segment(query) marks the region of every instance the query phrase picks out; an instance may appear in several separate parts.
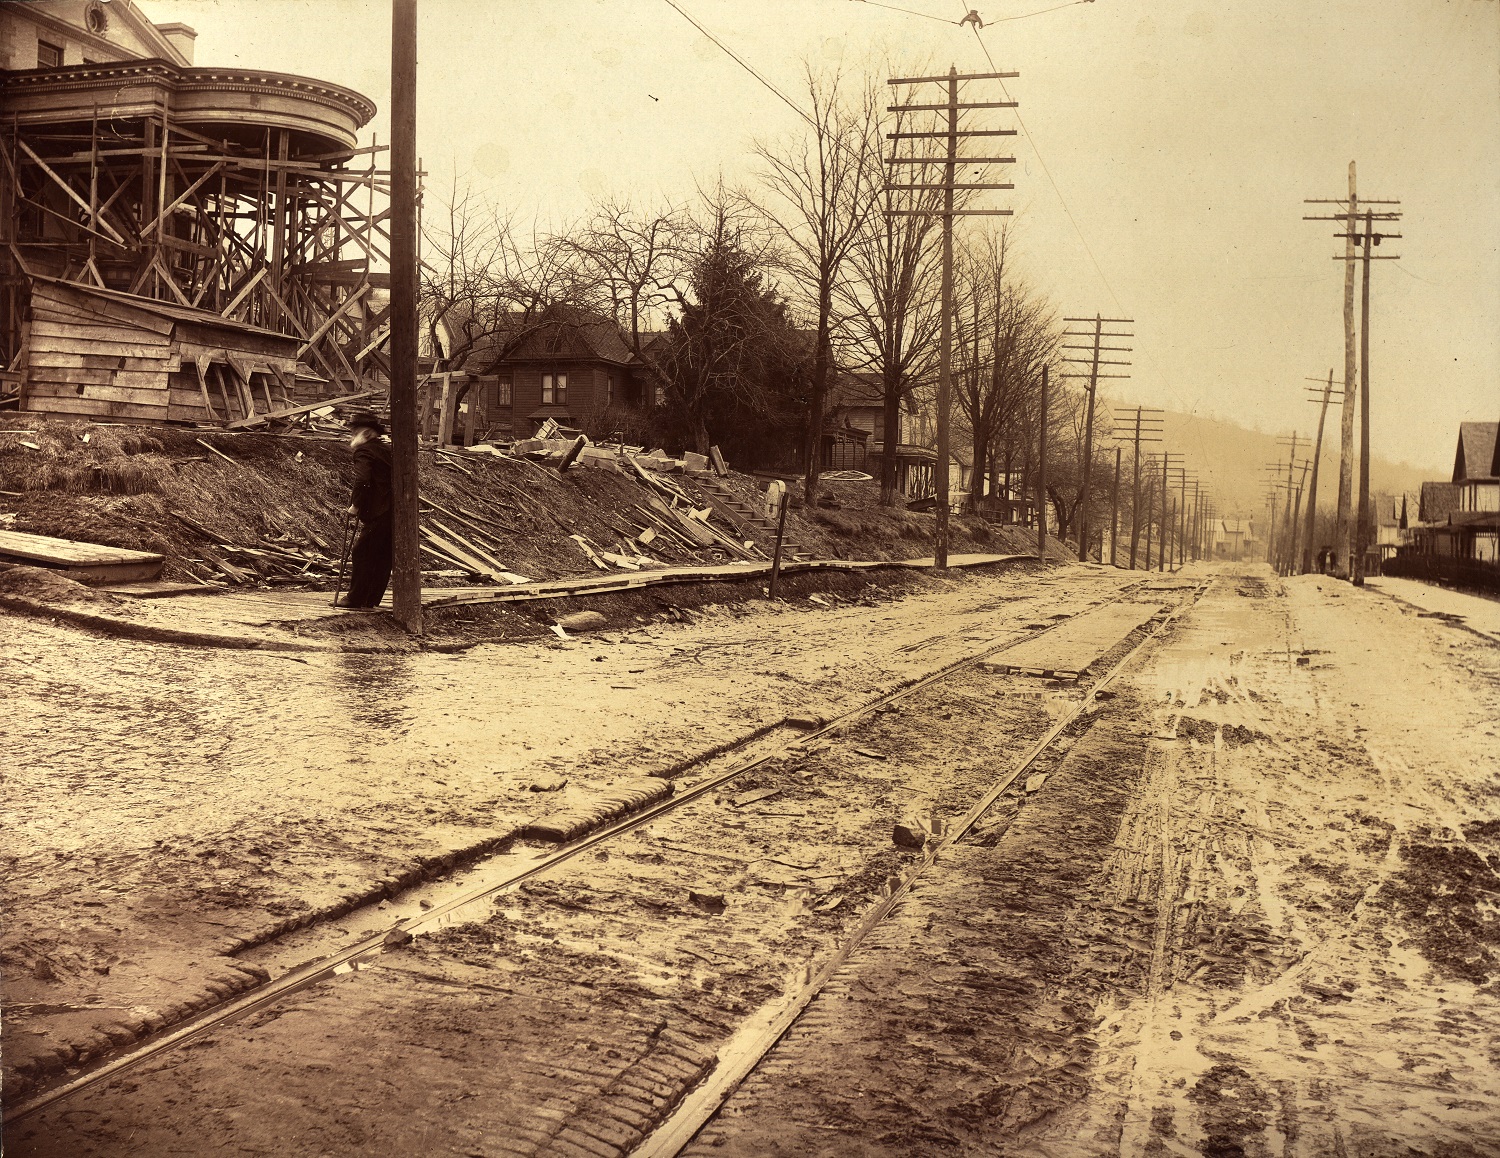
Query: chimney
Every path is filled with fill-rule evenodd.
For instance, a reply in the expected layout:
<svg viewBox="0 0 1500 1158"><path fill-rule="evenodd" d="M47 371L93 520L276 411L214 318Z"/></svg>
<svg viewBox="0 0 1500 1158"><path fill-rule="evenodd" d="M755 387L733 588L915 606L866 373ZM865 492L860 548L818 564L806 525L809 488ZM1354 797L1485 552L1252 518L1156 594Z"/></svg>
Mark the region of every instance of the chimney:
<svg viewBox="0 0 1500 1158"><path fill-rule="evenodd" d="M183 23L166 23L155 26L158 32L164 36L183 58L186 64L192 65L194 56L194 43L197 35L195 29Z"/></svg>

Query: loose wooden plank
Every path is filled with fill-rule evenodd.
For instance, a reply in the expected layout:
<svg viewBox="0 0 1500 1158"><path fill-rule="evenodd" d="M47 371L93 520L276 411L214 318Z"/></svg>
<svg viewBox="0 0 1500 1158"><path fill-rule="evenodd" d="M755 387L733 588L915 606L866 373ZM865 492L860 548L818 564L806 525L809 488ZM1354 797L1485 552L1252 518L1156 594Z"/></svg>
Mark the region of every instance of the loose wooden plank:
<svg viewBox="0 0 1500 1158"><path fill-rule="evenodd" d="M51 568L88 583L126 582L155 579L159 575L164 563L163 555L18 532L0 531L0 558Z"/></svg>
<svg viewBox="0 0 1500 1158"><path fill-rule="evenodd" d="M487 564L490 569L498 572L506 569L503 563L490 553L436 519L431 519L431 526L448 540L462 547L475 558Z"/></svg>
<svg viewBox="0 0 1500 1158"><path fill-rule="evenodd" d="M163 560L163 555L86 542L12 531L0 531L0 553L56 564L77 564L138 562Z"/></svg>
<svg viewBox="0 0 1500 1158"><path fill-rule="evenodd" d="M226 429L234 430L265 423L271 420L295 416L328 406L345 404L372 396L378 391L364 391L359 393L344 395L286 408L236 420L227 424Z"/></svg>
<svg viewBox="0 0 1500 1158"><path fill-rule="evenodd" d="M142 599L162 598L186 594L204 594L222 590L220 585L191 582L179 582L156 580L114 584L107 585L101 589L113 594L120 594Z"/></svg>

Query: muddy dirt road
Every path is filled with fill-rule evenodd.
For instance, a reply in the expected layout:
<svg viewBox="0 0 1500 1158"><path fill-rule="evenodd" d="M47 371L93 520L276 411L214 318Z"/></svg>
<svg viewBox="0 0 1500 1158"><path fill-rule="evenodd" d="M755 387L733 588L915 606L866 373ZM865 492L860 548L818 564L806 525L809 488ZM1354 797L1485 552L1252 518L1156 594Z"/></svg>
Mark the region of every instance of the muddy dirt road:
<svg viewBox="0 0 1500 1158"><path fill-rule="evenodd" d="M496 881L620 810L760 758L744 775L277 1001L7 1127L13 1154L656 1154L693 1089L709 1089L746 1032L836 955L894 888L897 899L685 1151L706 1154L1494 1154L1500 1137L1500 807L1500 651L1480 637L1347 585L1206 571L1190 582L1076 568L959 582L948 591L893 603L742 614L546 648L482 648L461 657L312 659L191 654L38 632L16 655L21 686L51 730L22 738L35 762L10 778L6 1065L34 1090L202 1006ZM1046 657L1049 626L1057 664L1092 651L1077 684L1007 670L1003 649L821 735L796 732L784 716L829 716L990 646ZM929 856L946 831L992 784L1020 773L966 837ZM429 857L427 883L376 893ZM1096 700L1090 690L1118 662L1121 674ZM716 761L690 757L741 741Z"/></svg>

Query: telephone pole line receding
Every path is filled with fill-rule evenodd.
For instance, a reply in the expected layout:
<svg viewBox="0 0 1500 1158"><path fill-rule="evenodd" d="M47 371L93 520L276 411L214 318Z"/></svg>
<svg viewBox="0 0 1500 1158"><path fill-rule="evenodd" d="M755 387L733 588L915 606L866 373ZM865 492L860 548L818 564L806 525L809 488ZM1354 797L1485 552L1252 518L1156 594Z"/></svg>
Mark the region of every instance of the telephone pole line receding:
<svg viewBox="0 0 1500 1158"><path fill-rule="evenodd" d="M939 211L927 209L885 209L886 216L941 216L943 232L941 295L940 364L938 394L934 565L937 570L947 569L950 498L950 426L952 381L953 261L952 223L955 216L1010 216L1013 210L955 208L955 167L961 165L1015 164L1014 156L959 157L959 138L1015 136L1016 129L959 129L959 115L962 109L1004 107L1013 102L958 102L959 82L1017 78L1016 72L960 75L952 66L946 76L889 79L889 85L947 84L947 104L887 106L889 112L927 111L947 114L944 130L887 133L895 153L900 141L912 141L917 155L906 157L894 155L886 159L889 165L920 165L911 183L887 183L887 190L933 189L933 184L922 179L927 166L943 165L943 208ZM922 156L915 143L925 140L943 140L946 147L941 156ZM965 183L962 190L1012 189L1012 183Z"/></svg>
<svg viewBox="0 0 1500 1158"><path fill-rule="evenodd" d="M1363 364L1368 362L1368 287L1370 248L1386 236L1373 233L1373 221L1397 221L1401 215L1398 210L1364 210L1365 236L1360 235L1361 206L1399 206L1396 200L1358 200L1356 189L1356 164L1351 160L1348 172L1348 197L1341 199L1308 199L1304 204L1341 206L1344 211L1331 215L1305 215L1303 220L1343 222L1345 230L1336 236L1345 239L1345 252L1333 259L1345 261L1344 327L1345 333L1345 389L1341 415L1341 449L1338 504L1335 528L1335 549L1340 557L1337 573L1361 586L1363 582L1364 536L1368 534L1368 416L1365 410L1368 405L1367 383L1362 386L1359 406L1362 416L1361 490L1359 513L1351 519L1351 495L1353 484L1355 402L1352 391L1357 369L1354 316L1355 261L1363 261L1365 281L1358 356ZM1363 255L1357 252L1363 241Z"/></svg>
<svg viewBox="0 0 1500 1158"><path fill-rule="evenodd" d="M1133 319L1105 318L1097 314L1092 318L1064 318L1065 323L1092 326L1092 330L1081 332L1067 330L1062 337L1088 339L1092 344L1063 346L1063 350L1082 351L1088 356L1064 356L1063 362L1089 366L1087 372L1065 373L1063 378L1086 378L1088 382L1085 431L1078 524L1079 559L1086 563L1088 556L1088 526L1090 509L1093 432L1097 382L1101 379L1122 379L1130 377L1127 373L1099 373L1100 366L1124 367L1131 365L1129 360L1101 360L1101 353L1131 352L1133 348L1104 346L1100 343L1107 338L1134 338L1133 333L1105 332L1104 325L1133 324Z"/></svg>
<svg viewBox="0 0 1500 1158"><path fill-rule="evenodd" d="M1321 449L1323 443L1327 410L1333 394L1333 369L1331 368L1322 395L1317 437L1315 442L1310 477L1305 537L1301 568L1303 573L1311 572L1313 559L1312 555L1316 532L1316 519ZM1339 392L1341 402L1343 394L1342 388ZM1311 381L1322 381L1319 379L1307 379ZM1308 401L1318 401L1315 397Z"/></svg>
<svg viewBox="0 0 1500 1158"><path fill-rule="evenodd" d="M1131 529L1129 569L1136 569L1140 530L1141 470L1140 449L1142 442L1161 442L1162 419L1154 416L1164 413L1161 409L1135 408L1116 408L1116 421L1127 425L1127 434L1115 436L1123 440L1129 439L1133 445ZM1148 538L1147 561L1149 570L1149 542Z"/></svg>

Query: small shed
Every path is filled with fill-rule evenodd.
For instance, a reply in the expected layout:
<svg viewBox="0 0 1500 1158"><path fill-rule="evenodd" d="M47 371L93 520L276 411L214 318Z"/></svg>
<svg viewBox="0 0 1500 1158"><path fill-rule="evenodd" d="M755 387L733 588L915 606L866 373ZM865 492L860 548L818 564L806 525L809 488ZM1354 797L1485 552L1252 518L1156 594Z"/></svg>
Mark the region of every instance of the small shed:
<svg viewBox="0 0 1500 1158"><path fill-rule="evenodd" d="M21 410L57 416L168 422L229 422L293 405L299 343L296 337L231 320L209 311L40 276L32 276L29 314L23 333L21 364Z"/></svg>

